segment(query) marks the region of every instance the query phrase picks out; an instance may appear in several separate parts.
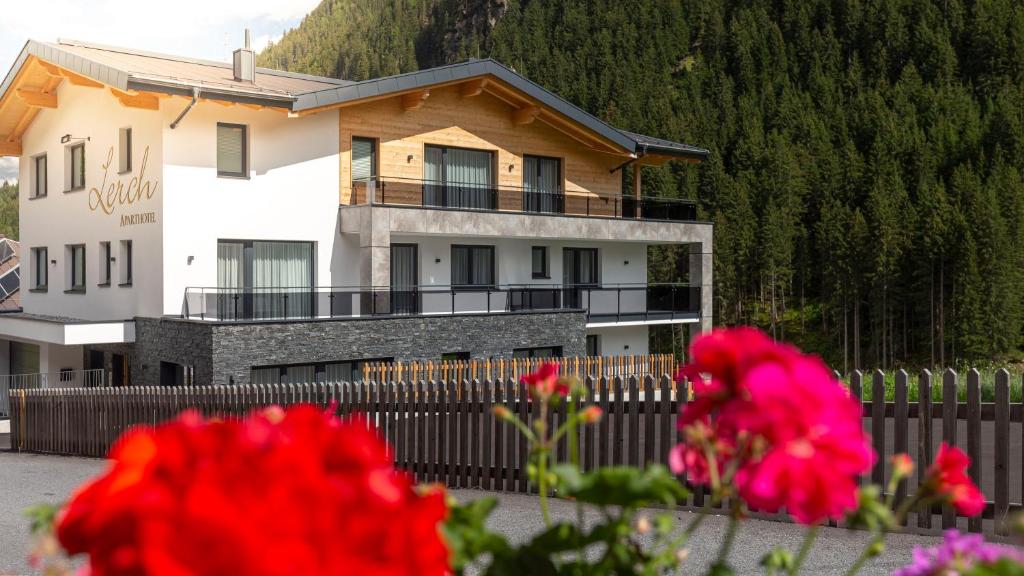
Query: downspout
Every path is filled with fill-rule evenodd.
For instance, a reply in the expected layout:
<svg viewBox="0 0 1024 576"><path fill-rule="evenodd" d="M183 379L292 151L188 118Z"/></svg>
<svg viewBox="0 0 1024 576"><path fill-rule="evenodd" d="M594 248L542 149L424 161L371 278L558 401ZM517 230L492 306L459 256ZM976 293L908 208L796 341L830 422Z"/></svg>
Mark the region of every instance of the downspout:
<svg viewBox="0 0 1024 576"><path fill-rule="evenodd" d="M182 111L178 116L170 125L171 130L176 128L176 127L181 121L197 102L200 94L200 91L198 87L193 87L193 93L192 98L190 102Z"/></svg>

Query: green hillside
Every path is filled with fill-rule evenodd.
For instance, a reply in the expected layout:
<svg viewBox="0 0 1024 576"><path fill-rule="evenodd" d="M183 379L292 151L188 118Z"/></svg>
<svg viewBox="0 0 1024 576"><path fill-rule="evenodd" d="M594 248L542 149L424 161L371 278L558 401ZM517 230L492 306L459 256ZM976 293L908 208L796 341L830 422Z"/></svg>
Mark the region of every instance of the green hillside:
<svg viewBox="0 0 1024 576"><path fill-rule="evenodd" d="M950 364L956 360L1001 359L1019 356L1024 338L1024 6L1012 0L594 0L586 3L531 0L325 0L302 24L260 55L260 64L359 80L474 57L493 57L617 126L708 147L713 158L702 166L645 169L644 178L661 195L698 199L705 216L715 222L716 323L752 323L822 354L836 367ZM672 252L650 274L663 280L676 274Z"/></svg>

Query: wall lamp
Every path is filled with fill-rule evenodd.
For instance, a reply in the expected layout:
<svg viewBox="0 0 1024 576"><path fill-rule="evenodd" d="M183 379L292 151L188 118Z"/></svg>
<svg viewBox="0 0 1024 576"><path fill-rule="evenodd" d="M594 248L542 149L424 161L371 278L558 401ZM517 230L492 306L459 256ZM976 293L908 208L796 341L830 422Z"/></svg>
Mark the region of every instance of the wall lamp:
<svg viewBox="0 0 1024 576"><path fill-rule="evenodd" d="M70 134L66 134L61 137L60 143L65 144L73 140L83 140L90 141L92 137L86 137L82 138L78 137L74 137Z"/></svg>
<svg viewBox="0 0 1024 576"><path fill-rule="evenodd" d="M441 258L435 258L435 263L441 263Z"/></svg>
<svg viewBox="0 0 1024 576"><path fill-rule="evenodd" d="M624 262L624 266L628 266L629 264L629 260L625 260Z"/></svg>
<svg viewBox="0 0 1024 576"><path fill-rule="evenodd" d="M414 156L413 154L409 154L407 157L407 163L412 163Z"/></svg>

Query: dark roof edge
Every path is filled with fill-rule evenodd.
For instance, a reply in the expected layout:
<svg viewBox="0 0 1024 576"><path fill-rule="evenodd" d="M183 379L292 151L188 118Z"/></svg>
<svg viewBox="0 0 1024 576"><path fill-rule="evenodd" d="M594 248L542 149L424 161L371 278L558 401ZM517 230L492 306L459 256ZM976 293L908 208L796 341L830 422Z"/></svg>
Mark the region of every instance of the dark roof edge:
<svg viewBox="0 0 1024 576"><path fill-rule="evenodd" d="M294 111L299 111L354 100L408 90L485 75L492 75L580 124L585 126L633 154L636 149L636 142L613 127L494 60L488 59L474 60L391 76L354 83L350 85L327 89L300 95L294 106Z"/></svg>

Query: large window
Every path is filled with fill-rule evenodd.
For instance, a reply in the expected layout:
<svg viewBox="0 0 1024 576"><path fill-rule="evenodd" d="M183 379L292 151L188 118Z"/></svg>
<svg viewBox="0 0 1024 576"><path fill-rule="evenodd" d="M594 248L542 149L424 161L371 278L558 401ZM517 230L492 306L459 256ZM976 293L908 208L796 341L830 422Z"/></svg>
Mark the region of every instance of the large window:
<svg viewBox="0 0 1024 576"><path fill-rule="evenodd" d="M548 251L547 247L541 246L534 246L531 250L532 263L532 279L546 279L550 278L548 263Z"/></svg>
<svg viewBox="0 0 1024 576"><path fill-rule="evenodd" d="M68 150L68 162L67 185L68 192L85 188L85 143L79 143L71 146Z"/></svg>
<svg viewBox="0 0 1024 576"><path fill-rule="evenodd" d="M555 158L525 155L523 159L523 202L524 212L560 213L564 212L564 198L562 192L560 159Z"/></svg>
<svg viewBox="0 0 1024 576"><path fill-rule="evenodd" d="M302 318L313 316L314 251L312 242L256 241L223 240L218 242L218 311L222 319L238 319Z"/></svg>
<svg viewBox="0 0 1024 576"><path fill-rule="evenodd" d="M376 362L391 362L393 358L381 358L379 359L362 359L310 364L301 364L278 366L252 367L249 381L253 384L286 384L359 382L363 381L363 368L367 363Z"/></svg>
<svg viewBox="0 0 1024 576"><path fill-rule="evenodd" d="M219 177L248 177L248 159L247 126L236 124L217 123L217 171Z"/></svg>
<svg viewBox="0 0 1024 576"><path fill-rule="evenodd" d="M84 244L66 245L66 257L68 262L67 273L67 280L68 292L84 292L86 280L86 260L85 262L86 250Z"/></svg>
<svg viewBox="0 0 1024 576"><path fill-rule="evenodd" d="M47 157L45 153L32 158L31 171L31 197L36 198L47 196L48 187L47 172Z"/></svg>
<svg viewBox="0 0 1024 576"><path fill-rule="evenodd" d="M474 288L495 286L494 246L486 246L453 245L451 249L451 283L453 287L469 287Z"/></svg>
<svg viewBox="0 0 1024 576"><path fill-rule="evenodd" d="M44 247L31 248L31 257L32 289L42 291L47 289L48 283L48 249Z"/></svg>
<svg viewBox="0 0 1024 576"><path fill-rule="evenodd" d="M562 357L563 351L562 346L544 346L546 347L519 348L513 350L513 358L533 359L534 358L555 358Z"/></svg>
<svg viewBox="0 0 1024 576"><path fill-rule="evenodd" d="M471 209L497 209L497 193L494 183L494 165L493 152L489 151L427 145L425 151L423 204L427 206L466 208Z"/></svg>

